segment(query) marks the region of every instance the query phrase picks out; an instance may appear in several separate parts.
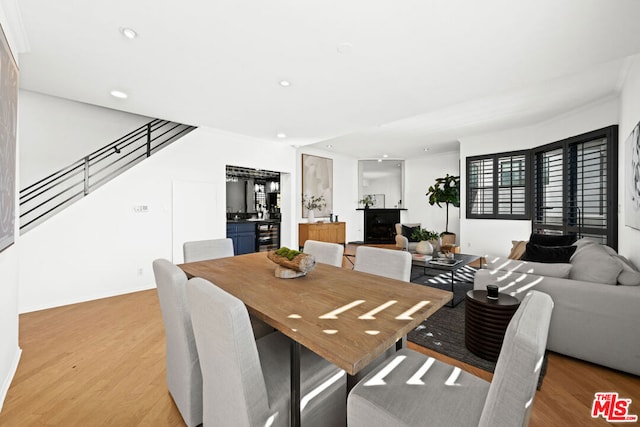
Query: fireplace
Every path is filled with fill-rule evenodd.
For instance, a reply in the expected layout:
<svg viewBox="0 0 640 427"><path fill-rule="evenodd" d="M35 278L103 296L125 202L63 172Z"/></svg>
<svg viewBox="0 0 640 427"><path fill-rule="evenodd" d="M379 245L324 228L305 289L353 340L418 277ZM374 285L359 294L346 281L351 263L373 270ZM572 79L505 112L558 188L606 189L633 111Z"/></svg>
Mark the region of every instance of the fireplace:
<svg viewBox="0 0 640 427"><path fill-rule="evenodd" d="M377 243L381 244L386 243L395 243L395 224L400 222L400 209L362 209L364 212L364 243Z"/></svg>

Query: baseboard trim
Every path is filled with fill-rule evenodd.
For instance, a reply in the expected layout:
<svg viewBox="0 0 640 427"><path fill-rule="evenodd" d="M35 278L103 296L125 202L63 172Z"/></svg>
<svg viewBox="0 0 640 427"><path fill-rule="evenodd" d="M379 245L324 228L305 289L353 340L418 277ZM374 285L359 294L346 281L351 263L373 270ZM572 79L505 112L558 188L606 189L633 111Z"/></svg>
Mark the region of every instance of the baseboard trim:
<svg viewBox="0 0 640 427"><path fill-rule="evenodd" d="M15 354L13 363L7 376L4 380L2 386L0 390L0 412L2 411L3 405L10 386L15 375L16 374L20 358L21 358L22 348L18 347Z"/></svg>

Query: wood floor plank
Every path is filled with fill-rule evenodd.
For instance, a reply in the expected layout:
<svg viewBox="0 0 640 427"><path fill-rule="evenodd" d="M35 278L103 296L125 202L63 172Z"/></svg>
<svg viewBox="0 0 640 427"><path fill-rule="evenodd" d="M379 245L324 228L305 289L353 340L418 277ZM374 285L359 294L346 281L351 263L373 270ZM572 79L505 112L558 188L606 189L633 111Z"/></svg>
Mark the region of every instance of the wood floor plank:
<svg viewBox="0 0 640 427"><path fill-rule="evenodd" d="M166 388L165 377L165 337L156 290L149 290L110 298L20 315L20 343L23 355L0 414L0 426L172 426L184 426L183 422ZM640 415L640 378L560 355L551 353L542 389L536 394L530 427L579 425L594 426L608 425L603 419L591 419L590 412L594 393L598 391L618 391L621 397L632 399L631 413ZM491 374L410 343L410 347L462 368L487 380L491 379Z"/></svg>

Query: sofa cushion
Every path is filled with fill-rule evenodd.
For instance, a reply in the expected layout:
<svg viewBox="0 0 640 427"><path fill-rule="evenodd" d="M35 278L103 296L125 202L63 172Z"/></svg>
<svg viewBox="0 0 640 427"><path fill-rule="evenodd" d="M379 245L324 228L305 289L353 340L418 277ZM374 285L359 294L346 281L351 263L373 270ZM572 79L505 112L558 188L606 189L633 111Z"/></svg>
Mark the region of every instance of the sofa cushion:
<svg viewBox="0 0 640 427"><path fill-rule="evenodd" d="M508 257L510 259L518 260L521 259L524 254L526 250L526 247L527 241L517 241L513 240L512 243L512 248L510 253Z"/></svg>
<svg viewBox="0 0 640 427"><path fill-rule="evenodd" d="M622 270L618 276L617 281L618 285L631 286L640 286L640 273L633 263L625 257L619 254L612 248L605 245L600 246L616 261L622 266ZM586 243L581 238L576 244L580 243L580 247Z"/></svg>
<svg viewBox="0 0 640 427"><path fill-rule="evenodd" d="M502 257L486 257L485 262L485 267L488 269L516 273L532 274L540 276L559 278L568 278L573 264L567 263L544 263L510 259Z"/></svg>
<svg viewBox="0 0 640 427"><path fill-rule="evenodd" d="M532 233L529 239L531 243L542 246L568 246L573 245L576 241L576 236L568 235L554 235L544 234Z"/></svg>
<svg viewBox="0 0 640 427"><path fill-rule="evenodd" d="M529 241L526 245L526 250L521 259L523 260L546 263L568 263L576 250L576 246L542 246Z"/></svg>
<svg viewBox="0 0 640 427"><path fill-rule="evenodd" d="M594 242L588 242L579 246L571 259L572 267L570 275L570 279L613 285L617 285L618 277L623 268L619 261L612 257L603 246Z"/></svg>
<svg viewBox="0 0 640 427"><path fill-rule="evenodd" d="M402 235L406 236L410 242L418 242L419 240L412 237L413 232L420 229L420 226L410 227L412 226L402 225Z"/></svg>

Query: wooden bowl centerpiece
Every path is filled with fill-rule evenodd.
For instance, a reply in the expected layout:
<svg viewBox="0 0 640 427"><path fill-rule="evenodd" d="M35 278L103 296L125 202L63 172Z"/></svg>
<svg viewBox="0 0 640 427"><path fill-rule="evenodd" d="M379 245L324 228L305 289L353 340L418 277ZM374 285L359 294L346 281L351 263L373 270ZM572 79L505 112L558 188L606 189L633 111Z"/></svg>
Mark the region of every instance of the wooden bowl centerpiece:
<svg viewBox="0 0 640 427"><path fill-rule="evenodd" d="M286 247L282 247L275 251L270 251L266 256L277 265L275 272L275 276L279 278L294 278L303 276L314 269L316 264L315 259L312 255L305 254L296 250L290 249Z"/></svg>

